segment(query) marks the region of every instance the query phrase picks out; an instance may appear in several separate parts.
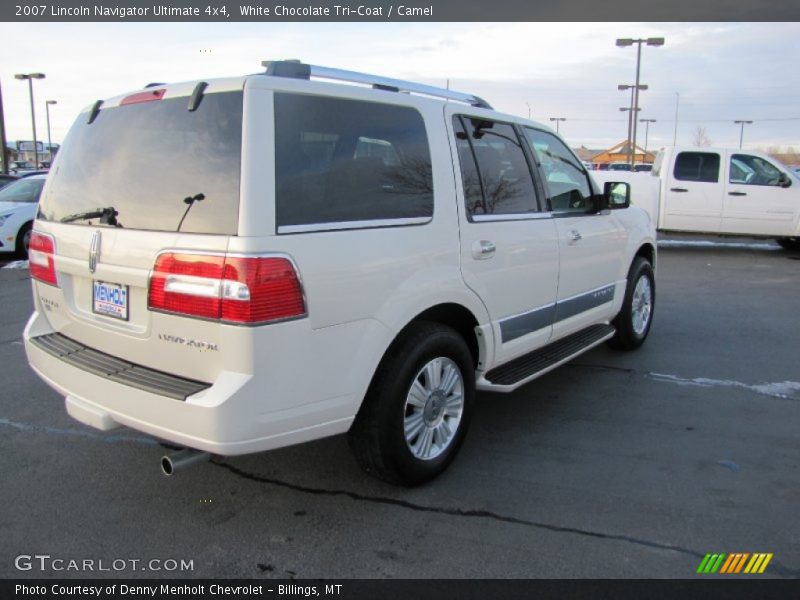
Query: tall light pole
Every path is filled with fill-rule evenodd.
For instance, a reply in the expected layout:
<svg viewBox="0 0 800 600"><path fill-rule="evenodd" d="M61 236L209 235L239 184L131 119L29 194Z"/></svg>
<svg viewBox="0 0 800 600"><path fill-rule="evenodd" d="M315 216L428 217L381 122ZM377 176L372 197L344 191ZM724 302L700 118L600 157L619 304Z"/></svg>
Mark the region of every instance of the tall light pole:
<svg viewBox="0 0 800 600"><path fill-rule="evenodd" d="M559 123L567 120L566 118L562 117L552 117L548 119L552 122L552 121L556 121L556 125L557 133L559 133Z"/></svg>
<svg viewBox="0 0 800 600"><path fill-rule="evenodd" d="M4 112L2 98L2 90L0 87L0 160L2 160L2 169L0 169L0 173L8 174L8 155L5 130Z"/></svg>
<svg viewBox="0 0 800 600"><path fill-rule="evenodd" d="M736 124L740 124L741 126L740 135L739 146L740 150L742 148L743 140L743 135L744 125L747 124L751 124L754 122L751 120L735 120L734 123Z"/></svg>
<svg viewBox="0 0 800 600"><path fill-rule="evenodd" d="M528 113L528 119L532 118L531 117L531 107L529 103L529 102L526 101L525 104L527 105Z"/></svg>
<svg viewBox="0 0 800 600"><path fill-rule="evenodd" d="M52 162L53 157L52 154L52 147L51 136L50 123L49 106L57 104L57 101L53 100L47 100L46 103L47 127L48 141L48 153L50 162Z"/></svg>
<svg viewBox="0 0 800 600"><path fill-rule="evenodd" d="M648 85L643 84L635 85L618 84L618 90L623 91L630 89L631 91L631 95L630 108L628 112L627 150L628 160L631 165L635 162L635 149L632 145L632 136L633 120L635 119L634 102L634 90L648 90Z"/></svg>
<svg viewBox="0 0 800 600"><path fill-rule="evenodd" d="M636 75L634 94L634 113L638 111L639 105L639 90L638 88L640 81L641 49L643 44L650 46L663 46L666 40L662 37L657 38L654 37L650 38L642 38L638 39L626 38L620 38L616 40L617 47L625 47L637 44L637 52ZM632 139L633 151L631 163L631 168L633 171L633 157L635 157L635 152L637 133L637 121L633 116L633 132Z"/></svg>
<svg viewBox="0 0 800 600"><path fill-rule="evenodd" d="M19 80L28 80L30 100L32 125L33 139L35 162L34 168L38 168L38 148L36 136L35 110L34 105L34 99L32 83L33 79L44 79L46 74L40 73L29 73L27 74L16 74L15 78Z"/></svg>
<svg viewBox="0 0 800 600"><path fill-rule="evenodd" d="M679 92L676 92L675 120L673 142L673 146L677 146L677 135L678 125L679 103Z"/></svg>
<svg viewBox="0 0 800 600"><path fill-rule="evenodd" d="M644 150L645 155L643 160L646 160L647 156L648 141L649 131L649 123L655 123L657 119L641 119L638 121L646 123L646 130Z"/></svg>

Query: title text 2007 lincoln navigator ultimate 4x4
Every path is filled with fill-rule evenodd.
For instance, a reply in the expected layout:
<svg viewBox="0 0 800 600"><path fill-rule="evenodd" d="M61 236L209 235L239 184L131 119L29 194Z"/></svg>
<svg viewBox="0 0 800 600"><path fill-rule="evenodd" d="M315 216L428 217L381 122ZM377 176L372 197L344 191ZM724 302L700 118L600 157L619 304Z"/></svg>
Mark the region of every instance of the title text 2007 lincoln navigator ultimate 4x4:
<svg viewBox="0 0 800 600"><path fill-rule="evenodd" d="M46 184L29 248L36 308L25 330L25 348L34 371L66 397L67 410L75 419L104 431L124 425L186 447L183 463L205 453L232 455L257 452L346 432L357 460L369 472L391 482L414 485L438 475L452 461L468 429L475 390L510 391L604 341L621 348L637 348L648 335L654 308L655 233L645 213L629 205L629 186L609 181L601 192L575 155L553 131L533 122L498 113L479 97L407 82L284 61L268 63L265 73L217 80L152 86L88 106L68 134ZM166 457L166 471L177 465Z"/></svg>

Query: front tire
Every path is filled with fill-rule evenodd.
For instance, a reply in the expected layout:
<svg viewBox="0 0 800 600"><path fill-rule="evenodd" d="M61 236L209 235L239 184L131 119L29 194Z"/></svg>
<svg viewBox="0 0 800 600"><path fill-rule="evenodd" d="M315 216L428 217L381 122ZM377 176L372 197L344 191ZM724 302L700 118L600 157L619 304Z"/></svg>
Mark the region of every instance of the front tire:
<svg viewBox="0 0 800 600"><path fill-rule="evenodd" d="M473 359L464 339L452 328L437 323L419 322L401 335L384 358L374 377L361 408L348 434L348 440L358 463L369 474L393 484L415 486L435 478L449 466L461 446L469 424L475 390Z"/></svg>
<svg viewBox="0 0 800 600"><path fill-rule="evenodd" d="M32 229L32 223L25 223L20 229L17 235L16 244L16 251L18 255L24 259L28 259L28 250Z"/></svg>
<svg viewBox="0 0 800 600"><path fill-rule="evenodd" d="M617 331L608 343L614 348L624 350L632 350L641 346L647 337L651 327L655 302L655 278L651 263L642 257L636 257L629 271L623 304L619 314L612 322Z"/></svg>

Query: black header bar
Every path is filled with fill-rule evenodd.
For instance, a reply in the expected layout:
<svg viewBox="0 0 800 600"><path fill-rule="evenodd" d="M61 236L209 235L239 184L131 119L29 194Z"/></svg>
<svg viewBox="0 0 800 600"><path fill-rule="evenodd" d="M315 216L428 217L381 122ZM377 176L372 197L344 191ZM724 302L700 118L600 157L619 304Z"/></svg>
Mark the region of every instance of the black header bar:
<svg viewBox="0 0 800 600"><path fill-rule="evenodd" d="M713 21L744 22L773 22L800 21L800 3L795 0L708 0L704 2L692 0L446 0L99 0L10 0L0 3L0 22L114 22L125 21L148 22L467 22L588 22L677 22L709 22Z"/></svg>

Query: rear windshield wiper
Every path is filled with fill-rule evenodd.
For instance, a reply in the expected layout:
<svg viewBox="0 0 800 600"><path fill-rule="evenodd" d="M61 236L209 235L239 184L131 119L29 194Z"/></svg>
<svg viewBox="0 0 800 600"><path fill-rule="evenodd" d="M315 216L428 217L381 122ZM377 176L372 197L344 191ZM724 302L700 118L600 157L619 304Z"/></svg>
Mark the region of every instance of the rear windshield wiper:
<svg viewBox="0 0 800 600"><path fill-rule="evenodd" d="M116 227L123 227L116 219L119 213L114 207L106 207L90 211L82 212L69 215L61 219L60 222L64 223L68 223L81 220L98 219L100 223L110 225Z"/></svg>

